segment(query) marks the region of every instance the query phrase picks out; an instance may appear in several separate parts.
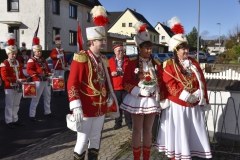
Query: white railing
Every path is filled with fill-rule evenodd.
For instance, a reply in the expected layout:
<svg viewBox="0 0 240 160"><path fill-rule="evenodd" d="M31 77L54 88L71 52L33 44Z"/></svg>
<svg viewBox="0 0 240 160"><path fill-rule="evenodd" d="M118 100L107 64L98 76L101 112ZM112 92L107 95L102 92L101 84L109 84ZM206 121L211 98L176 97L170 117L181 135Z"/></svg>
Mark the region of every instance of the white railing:
<svg viewBox="0 0 240 160"><path fill-rule="evenodd" d="M204 72L204 75L206 79L218 79L233 80L240 80L240 73L239 73L234 70L230 69L220 72L216 73L208 73Z"/></svg>

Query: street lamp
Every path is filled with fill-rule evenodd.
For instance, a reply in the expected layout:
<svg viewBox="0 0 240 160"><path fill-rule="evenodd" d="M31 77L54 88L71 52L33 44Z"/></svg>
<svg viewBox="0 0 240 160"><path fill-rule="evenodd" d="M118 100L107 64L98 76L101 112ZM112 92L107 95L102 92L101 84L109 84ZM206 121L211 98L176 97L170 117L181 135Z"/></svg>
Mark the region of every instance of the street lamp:
<svg viewBox="0 0 240 160"><path fill-rule="evenodd" d="M199 38L200 24L200 0L198 0L198 29L197 42L197 60L199 63Z"/></svg>
<svg viewBox="0 0 240 160"><path fill-rule="evenodd" d="M218 26L219 24L219 55L220 53L220 27L221 23L217 23Z"/></svg>

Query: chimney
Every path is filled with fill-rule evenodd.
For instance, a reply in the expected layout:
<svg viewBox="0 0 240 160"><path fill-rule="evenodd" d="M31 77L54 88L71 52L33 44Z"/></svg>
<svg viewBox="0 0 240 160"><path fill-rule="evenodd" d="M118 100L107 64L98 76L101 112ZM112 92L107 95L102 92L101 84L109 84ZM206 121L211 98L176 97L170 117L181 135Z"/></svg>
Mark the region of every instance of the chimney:
<svg viewBox="0 0 240 160"><path fill-rule="evenodd" d="M134 8L132 8L132 11L136 12L136 9Z"/></svg>

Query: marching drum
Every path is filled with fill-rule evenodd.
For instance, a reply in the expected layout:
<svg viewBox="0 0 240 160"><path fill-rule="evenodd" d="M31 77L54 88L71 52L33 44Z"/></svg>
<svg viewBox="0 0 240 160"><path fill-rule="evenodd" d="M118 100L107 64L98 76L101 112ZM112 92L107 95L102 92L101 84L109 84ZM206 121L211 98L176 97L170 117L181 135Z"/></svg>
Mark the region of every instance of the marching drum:
<svg viewBox="0 0 240 160"><path fill-rule="evenodd" d="M35 98L37 96L36 89L36 83L32 82L23 82L22 85L23 94L23 98Z"/></svg>
<svg viewBox="0 0 240 160"><path fill-rule="evenodd" d="M52 80L52 87L53 91L65 91L65 85L64 78L60 76L58 77L53 77Z"/></svg>

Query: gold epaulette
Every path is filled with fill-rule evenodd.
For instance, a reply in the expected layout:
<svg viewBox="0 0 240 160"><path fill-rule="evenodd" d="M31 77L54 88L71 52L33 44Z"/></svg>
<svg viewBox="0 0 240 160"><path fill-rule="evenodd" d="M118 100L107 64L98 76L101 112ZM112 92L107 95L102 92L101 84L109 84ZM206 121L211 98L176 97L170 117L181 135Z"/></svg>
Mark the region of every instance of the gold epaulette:
<svg viewBox="0 0 240 160"><path fill-rule="evenodd" d="M161 63L158 59L154 58L154 62L158 65L161 65Z"/></svg>
<svg viewBox="0 0 240 160"><path fill-rule="evenodd" d="M163 65L163 69L164 67L165 69L166 65L171 65L172 63L172 59L167 59L169 60L164 61Z"/></svg>
<svg viewBox="0 0 240 160"><path fill-rule="evenodd" d="M101 54L102 59L104 63L105 63L107 67L109 67L109 63L107 57L105 55Z"/></svg>
<svg viewBox="0 0 240 160"><path fill-rule="evenodd" d="M135 58L135 56L133 57L128 58L131 60L129 61L136 60L137 59L137 55Z"/></svg>
<svg viewBox="0 0 240 160"><path fill-rule="evenodd" d="M86 51L82 50L76 53L74 53L73 61L74 60L78 62L83 63L88 61L88 57L86 53Z"/></svg>

